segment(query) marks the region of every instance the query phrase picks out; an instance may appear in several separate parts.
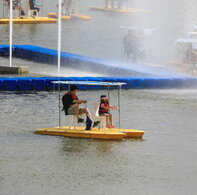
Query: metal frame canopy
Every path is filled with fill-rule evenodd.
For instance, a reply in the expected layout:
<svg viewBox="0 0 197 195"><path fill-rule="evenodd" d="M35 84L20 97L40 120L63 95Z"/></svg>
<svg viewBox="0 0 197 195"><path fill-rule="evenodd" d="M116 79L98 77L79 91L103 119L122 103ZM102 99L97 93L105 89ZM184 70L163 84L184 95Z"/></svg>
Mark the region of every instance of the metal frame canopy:
<svg viewBox="0 0 197 195"><path fill-rule="evenodd" d="M91 81L52 81L52 83L57 84L69 84L84 85L93 85L108 86L121 86L126 84L128 83L114 82L107 82Z"/></svg>
<svg viewBox="0 0 197 195"><path fill-rule="evenodd" d="M61 84L65 84L72 85L70 84L81 85L93 85L108 86L108 99L110 99L109 88L111 86L118 86L118 103L119 111L118 109L119 113L118 111L119 118L118 116L119 120L119 130L120 128L120 94L121 86L126 84L128 83L116 82L108 82L92 81L53 81L50 83L58 84L59 98L59 128L61 125L61 111L60 106L61 108L60 103L60 86Z"/></svg>

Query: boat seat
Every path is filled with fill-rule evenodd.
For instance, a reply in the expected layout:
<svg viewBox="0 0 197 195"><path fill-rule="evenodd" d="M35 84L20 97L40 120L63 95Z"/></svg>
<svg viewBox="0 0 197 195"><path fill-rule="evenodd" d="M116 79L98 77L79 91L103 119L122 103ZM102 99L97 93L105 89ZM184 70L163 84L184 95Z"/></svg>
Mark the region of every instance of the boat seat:
<svg viewBox="0 0 197 195"><path fill-rule="evenodd" d="M75 129L76 127L77 116L75 115L65 115L65 120L66 124L69 124L65 126L68 126L68 129ZM82 116L83 115L79 115L80 119ZM79 123L77 124L82 124L83 123ZM77 125L79 126L81 125Z"/></svg>
<svg viewBox="0 0 197 195"><path fill-rule="evenodd" d="M96 121L96 118L99 119L100 122L98 127L99 131L102 127L102 129L106 129L107 128L106 123L106 117L104 116L99 116L99 110L100 104L97 102L95 102L94 105L95 111L95 115L92 117L94 117L94 121Z"/></svg>

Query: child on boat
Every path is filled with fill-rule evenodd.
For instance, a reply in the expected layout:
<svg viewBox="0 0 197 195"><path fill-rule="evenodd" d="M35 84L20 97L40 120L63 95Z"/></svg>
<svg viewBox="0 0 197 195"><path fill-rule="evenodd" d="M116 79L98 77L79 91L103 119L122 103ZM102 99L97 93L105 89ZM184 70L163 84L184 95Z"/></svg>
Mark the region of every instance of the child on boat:
<svg viewBox="0 0 197 195"><path fill-rule="evenodd" d="M107 97L105 96L107 95L101 95L100 98L99 114L99 116L105 116L106 118L106 126L109 128L114 128L113 122L113 118L112 114L109 113L109 110L114 110L119 108L114 106L109 105L109 102Z"/></svg>

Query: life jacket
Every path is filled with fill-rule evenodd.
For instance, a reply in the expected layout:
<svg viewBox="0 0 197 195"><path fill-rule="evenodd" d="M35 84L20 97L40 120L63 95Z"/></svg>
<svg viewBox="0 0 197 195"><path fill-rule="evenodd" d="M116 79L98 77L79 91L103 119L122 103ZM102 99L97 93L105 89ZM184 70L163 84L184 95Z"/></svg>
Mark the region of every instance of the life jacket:
<svg viewBox="0 0 197 195"><path fill-rule="evenodd" d="M63 109L61 109L66 111L69 107L73 105L74 103L69 103L71 102L67 103L66 101L63 101L63 98L67 95L71 95L72 99L72 102L75 100L78 100L77 96L74 94L70 92L68 92L63 96L62 101L63 105Z"/></svg>
<svg viewBox="0 0 197 195"><path fill-rule="evenodd" d="M70 92L68 92L64 95L71 95L73 100L78 100L78 99L76 95Z"/></svg>
<svg viewBox="0 0 197 195"><path fill-rule="evenodd" d="M109 113L108 112L109 110L101 107L101 104L105 104L103 105L108 108L109 106L109 102L107 101L108 102L101 101L99 109L99 114Z"/></svg>

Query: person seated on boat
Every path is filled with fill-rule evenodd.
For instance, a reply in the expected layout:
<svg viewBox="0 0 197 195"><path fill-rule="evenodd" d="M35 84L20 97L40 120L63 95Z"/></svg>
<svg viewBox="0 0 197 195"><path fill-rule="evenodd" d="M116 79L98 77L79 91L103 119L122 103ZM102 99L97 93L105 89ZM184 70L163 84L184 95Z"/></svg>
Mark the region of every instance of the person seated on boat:
<svg viewBox="0 0 197 195"><path fill-rule="evenodd" d="M8 7L10 4L10 0L5 0L5 1L7 4Z"/></svg>
<svg viewBox="0 0 197 195"><path fill-rule="evenodd" d="M109 113L110 110L115 110L119 108L114 106L109 105L109 102L107 97L105 96L107 95L101 95L100 98L99 114L99 116L105 116L106 118L106 126L109 128L114 128L113 122L113 118L112 114Z"/></svg>
<svg viewBox="0 0 197 195"><path fill-rule="evenodd" d="M132 60L133 63L137 63L139 59L140 55L140 45L139 45L140 43L139 34L135 33L137 32L128 31L128 32L125 36L123 40L124 52L124 59L127 60ZM143 54L141 51L141 55L143 58Z"/></svg>
<svg viewBox="0 0 197 195"><path fill-rule="evenodd" d="M29 0L29 6L30 10L37 10L38 13L40 10L39 6L41 5L35 0ZM36 11L34 11L33 16L36 16Z"/></svg>
<svg viewBox="0 0 197 195"><path fill-rule="evenodd" d="M117 4L117 8L120 9L128 9L128 0L118 0Z"/></svg>
<svg viewBox="0 0 197 195"><path fill-rule="evenodd" d="M66 15L65 7L66 3L65 5L66 0L63 0L61 3L61 12L62 10L61 14L63 15ZM56 4L57 9L59 9L59 3ZM58 12L57 15L58 17Z"/></svg>
<svg viewBox="0 0 197 195"><path fill-rule="evenodd" d="M64 15L66 15L71 16L72 10L71 11L72 0L64 0L64 8L65 12Z"/></svg>
<svg viewBox="0 0 197 195"><path fill-rule="evenodd" d="M77 96L76 97L77 90L78 92L78 87L75 85L71 85L70 87L70 91L66 92L62 98L63 110L65 111L65 115L76 115L77 119L78 119L78 123L80 123L84 122L84 119L79 117L80 115L85 114L91 119L92 118L90 113L88 109L86 108L79 108L80 103L81 104L84 104L88 101L86 100L79 100Z"/></svg>
<svg viewBox="0 0 197 195"><path fill-rule="evenodd" d="M116 8L121 9L123 9L123 5L124 3L127 8L129 6L127 4L129 3L127 1L129 0L105 0L105 7L108 8L113 8L118 9Z"/></svg>
<svg viewBox="0 0 197 195"><path fill-rule="evenodd" d="M71 9L72 3L73 0L62 0L61 6L62 12L61 14L63 15L70 16L72 15L73 10ZM59 10L59 3L56 5Z"/></svg>
<svg viewBox="0 0 197 195"><path fill-rule="evenodd" d="M25 14L22 8L21 4L21 0L13 0L13 10L18 10L19 14L19 16L24 16ZM10 5L10 0L5 0L7 3L9 7Z"/></svg>
<svg viewBox="0 0 197 195"><path fill-rule="evenodd" d="M105 0L105 7L108 8L115 8L115 1L117 0Z"/></svg>

